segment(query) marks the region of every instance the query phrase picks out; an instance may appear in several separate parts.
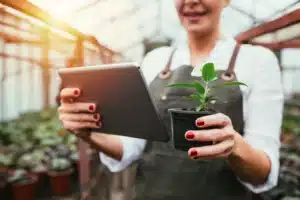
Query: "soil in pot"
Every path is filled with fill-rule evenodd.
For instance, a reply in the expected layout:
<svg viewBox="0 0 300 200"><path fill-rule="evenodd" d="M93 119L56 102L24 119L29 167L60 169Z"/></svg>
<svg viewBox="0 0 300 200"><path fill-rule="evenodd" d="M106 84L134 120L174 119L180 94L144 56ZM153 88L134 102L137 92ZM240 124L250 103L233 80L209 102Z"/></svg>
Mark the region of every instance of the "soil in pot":
<svg viewBox="0 0 300 200"><path fill-rule="evenodd" d="M28 180L12 184L12 192L14 200L35 200L36 198L36 188L38 179L37 176L33 175L28 175Z"/></svg>
<svg viewBox="0 0 300 200"><path fill-rule="evenodd" d="M197 147L206 145L210 145L213 143L211 142L203 142L187 141L185 137L185 133L190 130L202 130L196 126L196 120L197 118L205 116L215 114L216 112L212 110L206 111L200 111L198 112L194 110L190 109L191 110L183 109L177 109L173 108L175 109L169 109L170 119L171 117L171 123L172 139L174 147L179 150L186 151L193 147ZM213 128L214 127L210 127L209 129Z"/></svg>
<svg viewBox="0 0 300 200"><path fill-rule="evenodd" d="M61 196L69 194L71 189L71 184L73 169L68 169L68 170L60 172L55 172L53 171L48 173L50 177L50 181L52 189L52 192L54 196Z"/></svg>

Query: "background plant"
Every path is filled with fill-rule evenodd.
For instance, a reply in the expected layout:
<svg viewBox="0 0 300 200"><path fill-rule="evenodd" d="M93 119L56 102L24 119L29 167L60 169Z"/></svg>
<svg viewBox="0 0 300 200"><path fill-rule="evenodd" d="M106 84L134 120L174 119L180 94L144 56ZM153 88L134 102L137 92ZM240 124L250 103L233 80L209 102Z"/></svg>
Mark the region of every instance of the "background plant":
<svg viewBox="0 0 300 200"><path fill-rule="evenodd" d="M58 157L74 161L78 158L77 151L77 140L75 136L69 133L61 127L60 123L57 117L57 107L40 111L28 112L21 114L18 118L0 123L0 166L5 166L12 169L22 168L27 171L34 172L46 171L50 161Z"/></svg>
<svg viewBox="0 0 300 200"><path fill-rule="evenodd" d="M51 170L49 171L57 171L55 172L65 171L69 169L70 167L71 169L71 163L68 159L64 158L55 158L51 160L49 169Z"/></svg>
<svg viewBox="0 0 300 200"><path fill-rule="evenodd" d="M181 88L193 88L195 89L195 93L185 98L192 100L195 100L199 102L198 106L196 107L196 111L207 110L208 108L209 102L212 100L216 100L218 99L210 94L212 88L216 88L228 86L237 86L242 85L247 86L244 83L235 81L227 82L224 83L220 85L213 85L212 83L218 80L217 73L215 70L215 67L213 63L208 63L204 65L202 69L200 69L202 76L203 84L199 81L195 81L192 83L180 83L168 85L168 87Z"/></svg>
<svg viewBox="0 0 300 200"><path fill-rule="evenodd" d="M25 183L31 180L30 176L28 176L27 172L23 169L18 169L14 171L15 172L11 174L8 178L8 182L13 184L20 183Z"/></svg>

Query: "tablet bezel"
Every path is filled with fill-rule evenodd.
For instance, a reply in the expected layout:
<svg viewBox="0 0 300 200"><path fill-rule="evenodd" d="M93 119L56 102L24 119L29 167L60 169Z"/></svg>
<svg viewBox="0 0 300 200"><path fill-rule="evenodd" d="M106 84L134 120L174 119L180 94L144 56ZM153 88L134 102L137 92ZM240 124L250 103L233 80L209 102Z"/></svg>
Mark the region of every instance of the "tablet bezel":
<svg viewBox="0 0 300 200"><path fill-rule="evenodd" d="M95 65L85 66L78 67L64 68L59 68L58 70L58 74L69 73L74 73L88 71L94 71L111 69L118 68L126 68L135 67L139 69L140 69L140 67L139 63L135 62L126 62L122 63L106 64ZM144 76L141 72L141 74L143 77L144 80Z"/></svg>

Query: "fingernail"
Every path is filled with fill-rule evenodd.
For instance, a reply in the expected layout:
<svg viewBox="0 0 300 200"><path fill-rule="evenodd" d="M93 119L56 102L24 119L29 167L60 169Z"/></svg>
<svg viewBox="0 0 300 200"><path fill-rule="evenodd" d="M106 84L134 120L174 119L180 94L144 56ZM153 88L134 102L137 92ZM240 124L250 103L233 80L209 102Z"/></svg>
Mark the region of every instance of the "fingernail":
<svg viewBox="0 0 300 200"><path fill-rule="evenodd" d="M197 126L203 126L205 124L204 121L199 120L199 121L196 122Z"/></svg>
<svg viewBox="0 0 300 200"><path fill-rule="evenodd" d="M89 107L89 111L94 111L95 107L94 105L90 105Z"/></svg>
<svg viewBox="0 0 300 200"><path fill-rule="evenodd" d="M99 116L100 115L96 114L94 116L93 114L93 118L96 120L99 120Z"/></svg>
<svg viewBox="0 0 300 200"><path fill-rule="evenodd" d="M190 152L190 156L193 157L197 155L198 154L196 150L193 150Z"/></svg>
<svg viewBox="0 0 300 200"><path fill-rule="evenodd" d="M189 139L193 139L195 136L193 132L187 132L186 134L186 138Z"/></svg>
<svg viewBox="0 0 300 200"><path fill-rule="evenodd" d="M102 122L99 122L98 125L100 129L102 126Z"/></svg>
<svg viewBox="0 0 300 200"><path fill-rule="evenodd" d="M76 96L80 95L79 94L79 90L74 90L73 94Z"/></svg>

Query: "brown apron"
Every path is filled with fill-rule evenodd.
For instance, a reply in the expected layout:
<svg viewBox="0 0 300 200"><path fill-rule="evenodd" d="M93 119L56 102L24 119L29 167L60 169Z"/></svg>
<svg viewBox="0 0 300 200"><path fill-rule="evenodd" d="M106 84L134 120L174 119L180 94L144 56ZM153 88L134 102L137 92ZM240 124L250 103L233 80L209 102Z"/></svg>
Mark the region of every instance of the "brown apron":
<svg viewBox="0 0 300 200"><path fill-rule="evenodd" d="M186 152L174 149L172 145L172 141L167 143L157 142L148 142L145 152L139 163L136 184L136 200L196 200L236 200L249 199L250 192L239 182L225 160L191 160ZM194 77L190 75L194 67L187 65L179 67L173 71L170 70L173 52L170 57L167 65L161 74L157 75L150 85L150 90L155 102L167 128L170 134L170 120L168 110L170 108L191 108L196 107L197 102L188 101L181 96L191 94L194 90L179 88L167 88L167 84L198 81L202 81L201 77ZM215 89L212 93L217 95L218 100L215 102L211 102L210 107L229 116L232 121L236 131L243 134L243 99L239 86ZM235 48L228 68L224 71L218 71L218 76L220 79L216 81L216 85L231 80L236 80L234 69L235 62L240 48L238 43Z"/></svg>

